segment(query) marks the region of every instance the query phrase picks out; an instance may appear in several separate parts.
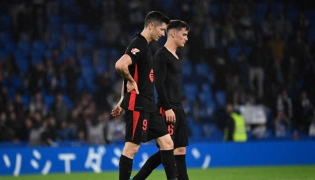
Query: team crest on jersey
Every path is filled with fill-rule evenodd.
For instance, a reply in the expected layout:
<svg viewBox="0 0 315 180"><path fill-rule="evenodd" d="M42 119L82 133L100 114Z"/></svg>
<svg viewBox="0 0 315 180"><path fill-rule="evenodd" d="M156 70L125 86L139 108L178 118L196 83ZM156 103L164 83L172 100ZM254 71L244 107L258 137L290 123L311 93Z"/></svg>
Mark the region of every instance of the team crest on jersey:
<svg viewBox="0 0 315 180"><path fill-rule="evenodd" d="M132 48L131 53L135 55L136 55L136 53L140 52L140 50L136 48Z"/></svg>

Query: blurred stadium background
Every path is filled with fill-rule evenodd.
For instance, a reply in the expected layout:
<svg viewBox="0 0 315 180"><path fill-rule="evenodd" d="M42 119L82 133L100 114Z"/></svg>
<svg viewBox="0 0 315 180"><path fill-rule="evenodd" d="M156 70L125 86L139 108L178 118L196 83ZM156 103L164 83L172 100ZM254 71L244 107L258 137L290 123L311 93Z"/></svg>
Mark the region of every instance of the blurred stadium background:
<svg viewBox="0 0 315 180"><path fill-rule="evenodd" d="M135 34L143 28L143 20L146 13L152 10L160 10L172 19L180 19L186 21L191 27L187 46L179 51L180 57L183 62L183 103L189 127L191 147L191 168L203 167L204 162L196 162L197 157L210 155L214 166L238 166L314 164L315 120L315 58L315 2L304 0L298 1L288 0L136 0L12 0L0 2L0 166L0 175L15 175L33 173L47 174L50 169L55 172L71 172L63 169L53 169L54 161L43 161L43 154L49 156L48 146L59 152L68 153L75 151L75 156L55 154L51 151L51 156L63 161L62 167L79 157L82 149L84 156L90 153L90 147L95 147L95 152L104 155L103 162L112 162L111 166L103 165L98 167L86 166L77 168L71 165L72 171L92 171L116 170L115 162L112 158L119 155L124 135L124 119L111 117L110 112L120 97L121 78L114 68L114 63L124 52L128 44ZM244 146L223 137L228 123L226 104L230 104L244 116L246 123L247 139L244 143L248 152L239 151ZM220 159L215 161L216 155L224 157L220 152L220 148L229 148L234 156L250 154L250 148L254 146L259 153L260 146L274 148L274 155L264 154L260 158L267 157L273 159L266 162L252 155L245 162L229 157L239 163L220 163ZM151 45L153 53L164 44L165 38ZM149 153L154 152L154 145L148 143ZM282 150L286 151L282 158L277 158ZM138 164L144 159L143 152ZM109 150L115 152L107 156ZM296 156L291 159L285 159L291 156ZM206 168L211 167L210 161Z"/></svg>

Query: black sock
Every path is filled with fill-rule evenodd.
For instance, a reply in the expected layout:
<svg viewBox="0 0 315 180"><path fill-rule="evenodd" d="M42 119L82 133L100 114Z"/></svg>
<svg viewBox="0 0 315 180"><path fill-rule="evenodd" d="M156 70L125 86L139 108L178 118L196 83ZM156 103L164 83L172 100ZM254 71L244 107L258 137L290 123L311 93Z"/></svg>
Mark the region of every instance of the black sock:
<svg viewBox="0 0 315 180"><path fill-rule="evenodd" d="M170 180L176 180L176 176L177 172L176 163L175 161L173 149L171 150L160 150L161 160L161 162L163 166L166 173L167 179Z"/></svg>
<svg viewBox="0 0 315 180"><path fill-rule="evenodd" d="M121 155L119 165L119 180L129 180L130 176L132 171L133 159L131 159L123 155Z"/></svg>
<svg viewBox="0 0 315 180"><path fill-rule="evenodd" d="M185 157L186 159L186 155L176 155L174 156L175 158L177 169L177 175L178 173L177 179L180 180L189 180L187 172L186 162Z"/></svg>
<svg viewBox="0 0 315 180"><path fill-rule="evenodd" d="M144 180L151 174L154 169L158 167L161 163L161 155L159 151L149 157L145 163L139 171L133 178L133 180Z"/></svg>

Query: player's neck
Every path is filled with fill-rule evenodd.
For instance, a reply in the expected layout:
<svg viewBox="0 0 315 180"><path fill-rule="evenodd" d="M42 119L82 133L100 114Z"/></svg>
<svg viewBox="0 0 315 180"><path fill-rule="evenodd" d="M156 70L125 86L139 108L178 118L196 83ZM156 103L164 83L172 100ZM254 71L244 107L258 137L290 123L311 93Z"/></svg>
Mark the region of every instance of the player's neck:
<svg viewBox="0 0 315 180"><path fill-rule="evenodd" d="M173 54L173 56L177 58L178 59L179 59L176 53L177 47L173 42L167 41L164 46L167 50Z"/></svg>
<svg viewBox="0 0 315 180"><path fill-rule="evenodd" d="M147 40L148 44L152 41L152 39L150 35L149 30L147 30L146 28L144 29L143 30L140 34Z"/></svg>
<svg viewBox="0 0 315 180"><path fill-rule="evenodd" d="M177 47L175 43L168 40L167 40L164 46L168 49L171 53L176 54Z"/></svg>

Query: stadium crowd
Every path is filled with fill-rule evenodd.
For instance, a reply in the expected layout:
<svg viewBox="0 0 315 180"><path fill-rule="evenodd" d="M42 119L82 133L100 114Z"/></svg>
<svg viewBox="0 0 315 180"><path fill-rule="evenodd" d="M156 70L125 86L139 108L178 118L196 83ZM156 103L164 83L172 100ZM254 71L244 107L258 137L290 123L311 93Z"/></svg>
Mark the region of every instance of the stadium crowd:
<svg viewBox="0 0 315 180"><path fill-rule="evenodd" d="M237 108L244 105L263 105L266 116L266 122L262 124L251 124L248 128L249 135L254 139L273 137L285 137L297 139L301 136L315 136L315 85L315 27L315 3L269 0L262 1L242 0L221 1L217 0L132 0L128 1L114 0L17 0L0 2L0 136L1 142L27 142L31 145L51 145L56 141L76 141L92 144L103 144L123 141L125 124L123 117L111 118L110 113L120 98L121 79L114 69L114 64L137 31L141 30L145 13L154 10L160 10L171 18L185 20L191 27L187 46L179 52L183 62L183 76L184 94L183 105L186 112L192 138L206 137L211 138L218 136L218 140L223 140L222 136L225 123L224 115L226 103L231 103ZM150 44L154 53L164 42Z"/></svg>

